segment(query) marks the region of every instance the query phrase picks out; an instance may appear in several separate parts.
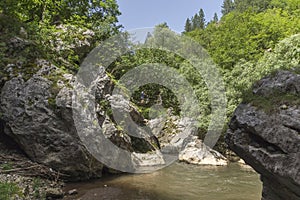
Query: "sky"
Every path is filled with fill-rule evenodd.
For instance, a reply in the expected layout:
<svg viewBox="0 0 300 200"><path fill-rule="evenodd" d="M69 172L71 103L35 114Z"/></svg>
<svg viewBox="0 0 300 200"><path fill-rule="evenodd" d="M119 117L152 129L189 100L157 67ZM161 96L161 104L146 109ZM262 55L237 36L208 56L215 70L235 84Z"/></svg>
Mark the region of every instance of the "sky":
<svg viewBox="0 0 300 200"><path fill-rule="evenodd" d="M117 0L118 5L120 10L122 14L119 18L119 23L124 26L124 30L128 31L134 29L138 29L152 27L156 25L161 23L166 22L172 30L176 32L181 33L184 29L185 22L187 18L191 18L194 14L199 12L200 8L204 9L206 21L210 21L213 17L215 12L217 13L220 18L221 14L221 6L224 0Z"/></svg>

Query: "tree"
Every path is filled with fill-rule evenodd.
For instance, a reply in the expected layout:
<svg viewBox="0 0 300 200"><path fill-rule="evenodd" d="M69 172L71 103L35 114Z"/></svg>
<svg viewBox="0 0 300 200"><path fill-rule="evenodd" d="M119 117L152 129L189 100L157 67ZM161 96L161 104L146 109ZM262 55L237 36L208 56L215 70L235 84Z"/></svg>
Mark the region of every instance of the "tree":
<svg viewBox="0 0 300 200"><path fill-rule="evenodd" d="M152 36L153 35L149 32L148 32L145 40L145 44L148 43Z"/></svg>
<svg viewBox="0 0 300 200"><path fill-rule="evenodd" d="M198 18L199 22L199 27L200 29L204 29L205 27L205 15L203 9L201 8L199 12L199 20Z"/></svg>
<svg viewBox="0 0 300 200"><path fill-rule="evenodd" d="M5 15L9 16L16 17L22 21L28 23L32 22L35 23L47 23L52 25L56 23L61 23L72 22L76 23L82 21L82 25L88 25L90 28L97 29L101 27L103 22L107 22L113 29L117 29L118 27L116 24L118 21L117 17L122 13L118 10L118 6L115 0L59 0L55 1L51 0L29 0L25 1L11 0L4 0L0 2L0 9Z"/></svg>
<svg viewBox="0 0 300 200"><path fill-rule="evenodd" d="M200 29L204 29L205 27L205 15L203 9L200 9L199 13L197 13L192 17L191 22L192 25L190 26L192 27L191 30Z"/></svg>
<svg viewBox="0 0 300 200"><path fill-rule="evenodd" d="M187 18L184 29L186 31L184 32L188 32L192 31L192 26L191 22L189 18Z"/></svg>
<svg viewBox="0 0 300 200"><path fill-rule="evenodd" d="M200 24L199 23L199 17L197 13L192 17L192 30L194 30L198 28L199 28Z"/></svg>
<svg viewBox="0 0 300 200"><path fill-rule="evenodd" d="M222 9L221 11L223 15L225 15L231 12L234 8L234 2L231 0L224 0L223 2Z"/></svg>
<svg viewBox="0 0 300 200"><path fill-rule="evenodd" d="M235 0L234 2L235 8L237 11L242 12L246 11L247 9L251 9L255 12L262 12L267 9L268 9L270 4L272 0Z"/></svg>
<svg viewBox="0 0 300 200"><path fill-rule="evenodd" d="M217 13L214 13L213 22L215 22L215 23L219 21Z"/></svg>

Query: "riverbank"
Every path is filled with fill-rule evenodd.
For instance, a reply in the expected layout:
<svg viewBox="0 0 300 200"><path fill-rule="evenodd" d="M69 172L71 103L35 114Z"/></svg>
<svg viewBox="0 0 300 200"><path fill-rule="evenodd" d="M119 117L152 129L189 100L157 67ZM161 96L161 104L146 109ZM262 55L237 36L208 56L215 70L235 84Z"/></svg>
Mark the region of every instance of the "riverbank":
<svg viewBox="0 0 300 200"><path fill-rule="evenodd" d="M15 148L15 144L7 138L0 138L0 200L23 200L46 199L61 199L64 194L62 188L64 187L65 183L60 180L61 173L56 172L52 169L34 162L30 161L19 149Z"/></svg>

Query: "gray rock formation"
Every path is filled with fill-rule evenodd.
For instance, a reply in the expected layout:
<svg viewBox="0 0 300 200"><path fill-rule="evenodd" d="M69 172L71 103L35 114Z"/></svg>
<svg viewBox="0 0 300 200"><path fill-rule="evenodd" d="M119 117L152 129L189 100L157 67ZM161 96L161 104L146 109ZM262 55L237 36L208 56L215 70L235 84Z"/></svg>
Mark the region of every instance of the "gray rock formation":
<svg viewBox="0 0 300 200"><path fill-rule="evenodd" d="M51 95L52 82L46 77L46 73L58 70L53 66L43 63L44 65L41 70L26 82L20 77L14 78L7 82L2 89L1 94L1 106L0 108L2 115L1 117L5 124L4 133L12 137L31 160L46 165L63 173L67 174L70 179L87 179L91 177L97 177L101 176L101 171L103 166L101 163L93 162L93 158L89 154L81 143L76 133L72 117L71 102L71 94L69 90L65 89L61 90L56 98Z"/></svg>
<svg viewBox="0 0 300 200"><path fill-rule="evenodd" d="M227 160L223 155L207 146L200 140L195 136L194 137L190 137L183 149L180 153L179 156L179 160L190 164L201 165L205 165L222 166L227 165Z"/></svg>
<svg viewBox="0 0 300 200"><path fill-rule="evenodd" d="M179 117L169 115L169 116L158 118L153 119L148 121L148 124L151 129L153 133L158 139L160 143L161 147L161 151L166 154L176 155L179 161L185 162L189 164L202 165L209 165L220 166L227 165L227 159L218 152L212 149L207 146L196 136L197 132L197 129L195 125L195 121L193 119L185 117L183 118L177 118Z"/></svg>
<svg viewBox="0 0 300 200"><path fill-rule="evenodd" d="M1 91L0 102L1 123L3 124L3 132L11 137L28 156L32 160L50 167L62 173L68 175L64 178L71 180L83 180L93 178L100 177L104 166L99 162L89 153L77 134L76 127L74 123L72 107L72 86L73 76L59 72L59 69L45 61L37 61L41 69L29 79L26 81L20 76L7 81ZM110 139L115 145L130 152L144 153L156 149L151 143L151 138L138 138L130 137L127 133L122 130L118 129L116 123L109 116L105 109L98 105L96 109L98 118L98 122L102 129L106 138ZM104 73L99 79L95 98L107 100L112 97L108 95L112 89L112 84L107 76ZM132 105L128 105L124 100L119 100L118 105L123 105L133 116L134 120L144 121L142 117ZM107 99L103 97L108 96Z"/></svg>
<svg viewBox="0 0 300 200"><path fill-rule="evenodd" d="M263 79L254 87L253 92L258 98L263 99L264 104L269 101L273 109L265 109L264 106L256 102L244 103L238 106L230 123L226 138L226 141L230 148L235 152L257 171L261 176L263 183L263 187L262 200L280 200L284 199L295 200L300 200L300 107L299 103L300 93L300 76L291 72L285 71L279 71L275 76L271 76Z"/></svg>

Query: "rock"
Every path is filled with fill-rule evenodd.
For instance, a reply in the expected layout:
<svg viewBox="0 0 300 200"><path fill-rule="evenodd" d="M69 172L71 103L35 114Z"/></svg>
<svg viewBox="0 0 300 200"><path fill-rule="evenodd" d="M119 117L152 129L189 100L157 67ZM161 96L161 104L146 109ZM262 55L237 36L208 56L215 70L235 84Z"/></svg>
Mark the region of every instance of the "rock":
<svg viewBox="0 0 300 200"><path fill-rule="evenodd" d="M165 163L163 156L160 152L161 151L156 151L156 152L144 154L138 153L133 153L132 158L135 165L140 166L148 167L160 165L164 165Z"/></svg>
<svg viewBox="0 0 300 200"><path fill-rule="evenodd" d="M63 191L61 189L53 188L47 188L46 191L46 199L59 199L63 197L64 195Z"/></svg>
<svg viewBox="0 0 300 200"><path fill-rule="evenodd" d="M14 78L6 82L1 91L0 100L1 124L4 133L10 136L28 156L31 160L45 165L67 176L62 177L69 180L83 180L100 177L104 166L99 162L88 152L86 147L79 138L73 117L73 109L72 100L73 90L71 86L74 80L73 76L69 74L61 74L58 68L52 65L49 62L40 60L36 63L42 67L39 71L26 81L21 77ZM110 140L118 147L130 152L143 153L155 150L160 146L154 136L148 134L148 132L142 129L138 129L128 126L123 129L118 126L114 120L109 117L106 109L97 104L96 112L98 119L98 123L101 127L105 136ZM103 74L99 74L99 83L97 82L96 98L106 100L122 114L126 113L130 115L134 123L140 124L144 123L144 119L135 106L120 96L108 94L111 90L112 86L110 81L103 70ZM134 133L141 137L135 137Z"/></svg>
<svg viewBox="0 0 300 200"><path fill-rule="evenodd" d="M189 142L185 145L184 150L181 151L179 155L179 160L190 164L201 165L207 165L222 166L227 165L227 161L225 157L218 152L212 149L207 146L200 140L195 136L191 137Z"/></svg>
<svg viewBox="0 0 300 200"><path fill-rule="evenodd" d="M255 107L251 102L242 104L236 109L229 125L226 138L226 142L232 150L240 156L245 162L253 167L257 172L261 174L261 179L263 183L263 187L262 200L269 200L289 199L294 200L300 199L300 104L293 105L293 101L289 103L289 99L283 99L284 109L280 105L272 104L273 108L271 112L266 112L263 108ZM285 71L279 71L276 75L264 78L253 88L253 93L261 98L265 98L269 100L273 98L278 98L278 94L284 98L285 95L300 95L300 76L291 72Z"/></svg>
<svg viewBox="0 0 300 200"><path fill-rule="evenodd" d="M77 189L73 189L68 191L68 195L74 195L78 194L78 193Z"/></svg>
<svg viewBox="0 0 300 200"><path fill-rule="evenodd" d="M179 160L190 164L203 165L227 165L227 161L226 158L216 151L213 150L208 147L200 140L195 136L197 133L197 129L195 125L195 121L193 119L185 117L181 118L169 115L164 118L159 118L153 119L148 121L148 125L154 133L157 136L161 146L161 152L166 155L176 155Z"/></svg>
<svg viewBox="0 0 300 200"><path fill-rule="evenodd" d="M15 140L23 151L28 155L30 159L36 162L41 163L65 174L72 179L78 180L101 176L102 164L95 162L91 165L92 156L88 153L78 137L72 117L71 103L71 89L66 88L58 92L56 100L51 93L52 82L43 75L58 70L54 66L44 63L45 66L36 74L26 82L20 77L12 79L5 84L1 92L1 105L0 109L3 114L2 118L5 122L4 132ZM54 101L55 107L52 101Z"/></svg>

